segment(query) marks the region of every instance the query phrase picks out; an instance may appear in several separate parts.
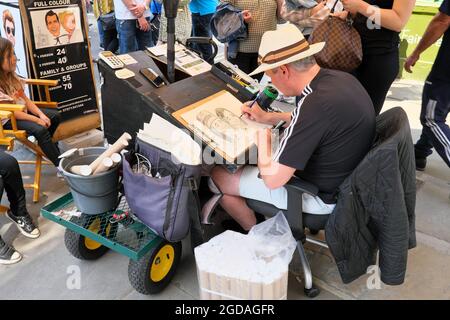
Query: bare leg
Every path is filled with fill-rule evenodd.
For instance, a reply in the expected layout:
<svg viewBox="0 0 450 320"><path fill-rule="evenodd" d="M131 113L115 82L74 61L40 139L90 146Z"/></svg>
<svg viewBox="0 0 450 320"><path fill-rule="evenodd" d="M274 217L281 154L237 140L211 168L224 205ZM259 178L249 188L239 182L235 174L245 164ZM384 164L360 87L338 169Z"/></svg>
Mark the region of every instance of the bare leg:
<svg viewBox="0 0 450 320"><path fill-rule="evenodd" d="M253 210L248 207L244 198L239 196L239 182L242 171L242 168L234 174L231 174L222 167L216 166L211 173L211 176L215 184L224 195L220 202L221 206L225 209L228 214L239 223L244 230L249 231L256 223L256 218Z"/></svg>

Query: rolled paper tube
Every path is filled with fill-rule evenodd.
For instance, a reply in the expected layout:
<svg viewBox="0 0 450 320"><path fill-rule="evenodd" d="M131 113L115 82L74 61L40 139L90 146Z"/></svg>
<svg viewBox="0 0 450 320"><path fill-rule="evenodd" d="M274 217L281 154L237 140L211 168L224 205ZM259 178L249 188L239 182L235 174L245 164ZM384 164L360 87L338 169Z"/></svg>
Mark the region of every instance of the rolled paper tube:
<svg viewBox="0 0 450 320"><path fill-rule="evenodd" d="M210 272L209 275L210 290L213 292L217 292L217 283L216 274ZM219 295L211 293L211 300L221 300L221 298Z"/></svg>
<svg viewBox="0 0 450 320"><path fill-rule="evenodd" d="M262 300L273 300L274 298L274 283L273 281L269 283L263 282L262 285L263 290L262 291Z"/></svg>
<svg viewBox="0 0 450 320"><path fill-rule="evenodd" d="M281 284L283 277L282 279L282 275L279 276L274 282L274 299L276 300L280 300L282 296L281 291Z"/></svg>
<svg viewBox="0 0 450 320"><path fill-rule="evenodd" d="M113 153L110 158L111 158L112 162L113 160L113 165L119 164L121 162L121 158L122 159L120 154L118 153Z"/></svg>
<svg viewBox="0 0 450 320"><path fill-rule="evenodd" d="M199 270L198 272L199 276L200 298L202 300L210 300L210 296L209 292L206 292L205 289L208 290L210 289L209 284L209 273L203 270Z"/></svg>
<svg viewBox="0 0 450 320"><path fill-rule="evenodd" d="M251 300L261 300L262 296L262 284L259 282L250 282L251 294L249 298Z"/></svg>
<svg viewBox="0 0 450 320"><path fill-rule="evenodd" d="M75 165L77 166L72 166L70 169L71 172L78 175L84 176L88 176L92 174L92 170L90 166L88 165Z"/></svg>
<svg viewBox="0 0 450 320"><path fill-rule="evenodd" d="M131 135L127 133L124 133L120 138L95 160L90 164L90 166L95 174L97 168L102 162L104 158L109 157L113 154L116 153L121 153L119 152L129 145L128 141L131 139Z"/></svg>
<svg viewBox="0 0 450 320"><path fill-rule="evenodd" d="M285 273L284 271L281 281L281 292L283 300L287 300L288 281L288 271L286 271Z"/></svg>
<svg viewBox="0 0 450 320"><path fill-rule="evenodd" d="M102 162L93 173L94 175L97 174L104 172L110 169L113 165L113 161L111 158L107 157L105 158L103 158Z"/></svg>

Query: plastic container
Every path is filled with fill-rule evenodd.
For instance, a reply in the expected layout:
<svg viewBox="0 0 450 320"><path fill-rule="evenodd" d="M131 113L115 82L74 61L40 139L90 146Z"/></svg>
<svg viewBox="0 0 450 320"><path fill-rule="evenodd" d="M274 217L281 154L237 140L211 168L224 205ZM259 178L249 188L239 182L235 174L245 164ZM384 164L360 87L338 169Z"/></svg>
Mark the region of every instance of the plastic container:
<svg viewBox="0 0 450 320"><path fill-rule="evenodd" d="M80 211L84 213L93 215L103 213L115 209L118 199L118 192L119 170L120 165L117 165L108 171L98 174L90 176L82 176L74 174L69 171L72 166L77 165L88 165L94 161L97 157L103 153L106 149L101 147L92 147L80 149L70 156L61 160L60 164L60 168L63 173L66 180L69 185L75 204Z"/></svg>

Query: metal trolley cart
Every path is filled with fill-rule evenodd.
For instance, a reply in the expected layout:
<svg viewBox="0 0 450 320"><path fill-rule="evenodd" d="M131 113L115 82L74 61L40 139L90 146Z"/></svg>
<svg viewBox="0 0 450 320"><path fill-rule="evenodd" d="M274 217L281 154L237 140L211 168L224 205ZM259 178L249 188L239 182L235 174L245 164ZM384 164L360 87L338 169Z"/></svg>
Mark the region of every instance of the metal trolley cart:
<svg viewBox="0 0 450 320"><path fill-rule="evenodd" d="M163 290L170 282L175 273L181 257L182 249L181 242L171 243L161 238L136 218L130 210L124 196L120 196L116 210L96 215L79 214L73 200L72 194L69 193L43 207L40 212L42 216L67 228L65 232L65 245L70 254L81 260L95 260L101 257L110 249L130 258L128 269L128 278L133 288L143 294L155 294Z"/></svg>

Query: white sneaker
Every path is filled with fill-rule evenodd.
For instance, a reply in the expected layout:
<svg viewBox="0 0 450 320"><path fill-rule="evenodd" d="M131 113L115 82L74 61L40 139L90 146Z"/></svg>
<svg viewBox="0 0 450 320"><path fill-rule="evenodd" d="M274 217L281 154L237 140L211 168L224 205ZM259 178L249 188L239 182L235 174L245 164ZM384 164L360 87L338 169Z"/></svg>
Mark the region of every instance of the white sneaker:
<svg viewBox="0 0 450 320"><path fill-rule="evenodd" d="M11 246L7 245L0 237L0 264L7 265L9 265L14 264L18 262L22 259L22 255L18 252Z"/></svg>

